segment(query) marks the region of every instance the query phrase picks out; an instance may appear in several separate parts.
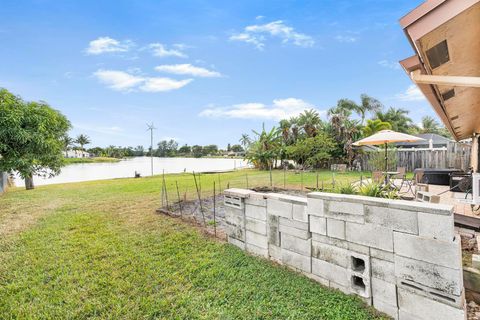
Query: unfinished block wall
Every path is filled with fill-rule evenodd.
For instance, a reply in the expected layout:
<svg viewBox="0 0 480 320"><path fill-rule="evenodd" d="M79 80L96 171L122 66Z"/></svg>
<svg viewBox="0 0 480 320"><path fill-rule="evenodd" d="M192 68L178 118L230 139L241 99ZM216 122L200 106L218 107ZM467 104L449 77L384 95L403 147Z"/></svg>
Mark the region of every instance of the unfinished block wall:
<svg viewBox="0 0 480 320"><path fill-rule="evenodd" d="M361 196L311 192L306 198L271 193L267 194L240 189L227 189L225 193L226 216L228 241L246 251L278 262L301 272L324 285L338 289L346 293L358 295L367 303L396 319L443 319L447 320L465 319L465 310L460 239L454 235L453 211L451 206L374 198Z"/></svg>

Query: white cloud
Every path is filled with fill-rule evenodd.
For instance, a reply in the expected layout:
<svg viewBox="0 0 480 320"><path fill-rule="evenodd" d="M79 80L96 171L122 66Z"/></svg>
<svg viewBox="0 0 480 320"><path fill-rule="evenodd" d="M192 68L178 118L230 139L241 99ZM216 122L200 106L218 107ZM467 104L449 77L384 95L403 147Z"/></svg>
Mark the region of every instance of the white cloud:
<svg viewBox="0 0 480 320"><path fill-rule="evenodd" d="M129 92L139 90L147 92L164 92L179 89L183 87L192 81L192 79L178 80L160 77L146 77L134 75L127 72L114 70L105 70L101 69L93 73L99 80L110 88L117 91Z"/></svg>
<svg viewBox="0 0 480 320"><path fill-rule="evenodd" d="M287 26L283 21L280 20L260 25L252 25L245 27L243 32L231 36L229 40L240 41L252 44L258 49L260 50L264 49L266 36L280 38L283 43L292 43L295 45L303 47L312 47L315 43L314 39L310 36L302 33L296 32L293 27Z"/></svg>
<svg viewBox="0 0 480 320"><path fill-rule="evenodd" d="M275 99L271 105L256 102L250 103L238 104L227 107L209 107L201 111L199 115L203 117L222 118L258 119L279 120L289 118L293 116L296 116L307 109L314 109L315 106L301 99L293 98L288 98L284 99Z"/></svg>
<svg viewBox="0 0 480 320"><path fill-rule="evenodd" d="M400 64L397 62L385 60L382 60L378 62L379 65L383 67L392 69L397 70L401 69L400 68Z"/></svg>
<svg viewBox="0 0 480 320"><path fill-rule="evenodd" d="M187 58L188 56L183 52L186 48L186 46L182 44L176 44L172 46L175 48L168 48L164 45L160 43L152 43L148 47L153 50L153 55L159 57L172 57Z"/></svg>
<svg viewBox="0 0 480 320"><path fill-rule="evenodd" d="M105 84L110 88L114 90L121 91L131 91L132 89L145 81L143 77L133 75L126 72L113 70L107 70L99 69L94 74L101 82Z"/></svg>
<svg viewBox="0 0 480 320"><path fill-rule="evenodd" d="M133 42L129 40L119 41L109 37L100 37L96 39L91 41L90 42L88 47L85 52L90 55L98 55L103 53L122 52L126 52L130 50L130 48L134 46Z"/></svg>
<svg viewBox="0 0 480 320"><path fill-rule="evenodd" d="M199 77L220 77L222 76L219 72L206 69L207 68L197 67L190 64L175 64L173 65L162 65L155 67L156 71L169 73L181 75L189 75Z"/></svg>
<svg viewBox="0 0 480 320"><path fill-rule="evenodd" d="M335 37L335 40L342 43L352 43L357 42L359 38L357 36L349 35L339 35Z"/></svg>
<svg viewBox="0 0 480 320"><path fill-rule="evenodd" d="M416 85L410 85L406 90L404 93L400 93L395 95L395 98L402 101L419 101L426 100L425 96L423 94Z"/></svg>
<svg viewBox="0 0 480 320"><path fill-rule="evenodd" d="M147 92L164 92L179 89L185 86L194 80L192 79L176 80L168 78L158 77L150 77L145 79L145 83L138 88L141 90Z"/></svg>

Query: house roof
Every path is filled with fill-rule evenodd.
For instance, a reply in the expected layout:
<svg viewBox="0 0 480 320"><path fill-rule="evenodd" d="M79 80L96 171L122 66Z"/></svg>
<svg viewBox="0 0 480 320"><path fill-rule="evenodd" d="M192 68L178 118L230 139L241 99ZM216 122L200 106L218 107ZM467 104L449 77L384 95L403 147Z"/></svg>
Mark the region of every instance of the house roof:
<svg viewBox="0 0 480 320"><path fill-rule="evenodd" d="M424 145L428 146L431 138L433 145L446 144L453 141L453 140L447 138L437 134L431 133L426 133L424 134L416 134L416 136L423 139L425 139L417 142L400 142L395 144L398 146L411 146Z"/></svg>
<svg viewBox="0 0 480 320"><path fill-rule="evenodd" d="M400 23L416 55L399 62L425 96L437 114L456 140L461 140L471 137L473 133L480 132L480 121L474 115L480 113L480 58L480 22L480 0L428 0L400 19Z"/></svg>

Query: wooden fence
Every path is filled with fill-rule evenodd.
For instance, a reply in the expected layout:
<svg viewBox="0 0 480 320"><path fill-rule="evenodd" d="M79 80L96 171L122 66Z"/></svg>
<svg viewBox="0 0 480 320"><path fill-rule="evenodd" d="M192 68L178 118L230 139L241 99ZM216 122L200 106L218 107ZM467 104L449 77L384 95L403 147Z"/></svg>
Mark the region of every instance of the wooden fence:
<svg viewBox="0 0 480 320"><path fill-rule="evenodd" d="M396 156L396 163L388 163L392 170L395 166L402 167L406 167L408 171L412 171L417 168L433 168L437 169L446 168L453 168L467 170L470 166L470 158L471 146L466 144L453 142L444 147L436 148L418 148L404 149L400 148L395 150ZM367 171L382 170L384 168L373 168L372 161L369 160L373 157L378 157L378 153L383 154L384 150L380 149L381 150L368 152L362 155L359 159L362 169Z"/></svg>

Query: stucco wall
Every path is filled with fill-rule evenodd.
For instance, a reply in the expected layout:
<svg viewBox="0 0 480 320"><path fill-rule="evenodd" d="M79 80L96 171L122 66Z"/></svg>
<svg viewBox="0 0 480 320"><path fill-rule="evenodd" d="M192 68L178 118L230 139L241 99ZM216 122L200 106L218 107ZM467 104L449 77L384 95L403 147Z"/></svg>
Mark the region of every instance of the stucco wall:
<svg viewBox="0 0 480 320"><path fill-rule="evenodd" d="M358 196L323 193L310 193L307 198L278 194L266 194L240 189L227 189L225 193L226 219L228 227L228 241L246 251L278 262L301 272L324 285L339 289L346 293L358 295L367 303L396 319L465 319L465 306L462 274L460 238L455 236L452 207L438 204L429 204Z"/></svg>

